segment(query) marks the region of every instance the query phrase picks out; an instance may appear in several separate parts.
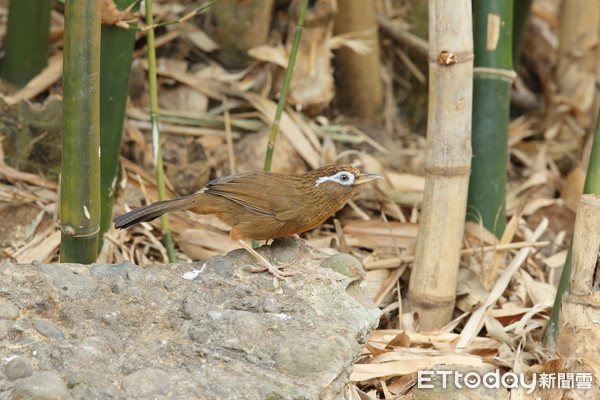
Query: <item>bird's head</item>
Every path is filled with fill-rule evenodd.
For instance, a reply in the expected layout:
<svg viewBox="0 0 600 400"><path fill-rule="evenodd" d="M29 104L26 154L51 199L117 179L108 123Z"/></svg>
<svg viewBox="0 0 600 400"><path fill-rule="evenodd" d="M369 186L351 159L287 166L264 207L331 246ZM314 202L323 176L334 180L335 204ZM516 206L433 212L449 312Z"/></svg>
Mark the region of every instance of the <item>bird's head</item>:
<svg viewBox="0 0 600 400"><path fill-rule="evenodd" d="M347 164L337 164L323 167L313 170L306 175L310 180L314 187L326 190L330 190L336 192L351 192L359 186L363 184L383 177L375 174L366 174L362 173L356 168Z"/></svg>

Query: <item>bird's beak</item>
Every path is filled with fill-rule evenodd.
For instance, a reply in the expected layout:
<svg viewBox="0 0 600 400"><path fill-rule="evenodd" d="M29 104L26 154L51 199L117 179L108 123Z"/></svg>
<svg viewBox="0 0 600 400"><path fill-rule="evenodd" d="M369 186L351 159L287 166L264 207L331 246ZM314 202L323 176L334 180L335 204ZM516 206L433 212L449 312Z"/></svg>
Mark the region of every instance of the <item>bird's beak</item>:
<svg viewBox="0 0 600 400"><path fill-rule="evenodd" d="M383 178L382 176L375 174L362 174L357 177L357 178L355 182L356 185L360 185L377 179Z"/></svg>

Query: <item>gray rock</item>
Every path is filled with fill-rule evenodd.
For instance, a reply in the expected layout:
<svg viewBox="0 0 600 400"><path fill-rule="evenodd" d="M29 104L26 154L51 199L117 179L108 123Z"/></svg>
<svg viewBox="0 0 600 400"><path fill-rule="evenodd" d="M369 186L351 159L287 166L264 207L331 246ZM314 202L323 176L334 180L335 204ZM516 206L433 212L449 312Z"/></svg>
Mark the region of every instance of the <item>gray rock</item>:
<svg viewBox="0 0 600 400"><path fill-rule="evenodd" d="M280 349L275 356L276 368L288 375L302 377L302 378L313 375L330 374L332 380L340 371L336 368L343 363L344 355L351 351L350 347L343 339L333 336L319 339L300 337L296 338L285 348Z"/></svg>
<svg viewBox="0 0 600 400"><path fill-rule="evenodd" d="M43 319L39 319L32 322L33 327L41 334L51 339L58 340L64 340L65 336L63 332L51 322Z"/></svg>
<svg viewBox="0 0 600 400"><path fill-rule="evenodd" d="M3 300L0 300L0 319L6 319L13 320L17 318L19 314L19 310L12 302Z"/></svg>
<svg viewBox="0 0 600 400"><path fill-rule="evenodd" d="M354 280L361 279L365 279L365 272L360 262L353 257L349 255L345 254L339 254L326 258L321 264L321 268L329 268Z"/></svg>
<svg viewBox="0 0 600 400"><path fill-rule="evenodd" d="M81 299L86 298L94 292L95 288L95 283L90 279L89 266L74 264L49 264L47 265L40 265L41 271L50 278L53 285L65 296L69 298Z"/></svg>
<svg viewBox="0 0 600 400"><path fill-rule="evenodd" d="M79 373L74 373L66 378L67 386L70 390L71 395L73 399L79 399L83 400L86 399L101 398L92 391L89 377L87 375ZM108 396L102 396L105 397L110 397Z"/></svg>
<svg viewBox="0 0 600 400"><path fill-rule="evenodd" d="M132 281L139 281L141 276L147 273L145 270L134 264L129 261L125 261L119 264L94 264L91 269L91 273L96 276L103 277L119 277L126 278Z"/></svg>
<svg viewBox="0 0 600 400"><path fill-rule="evenodd" d="M367 295L363 268L353 257L342 255L330 257L308 248L300 242L285 239L257 250L275 264L287 264L297 274L275 285L269 273L249 273L247 265L256 262L244 249L222 256L192 265L201 272L193 281L181 277L191 269L189 264L156 265L143 269L127 262L116 265L40 264L28 265L0 264L0 291L22 311L12 320L6 320L6 332L0 352L0 358L16 356L31 363L18 368L20 361L8 368L11 378L1 388L5 391L32 397L32 380L37 374L22 378L36 370L52 370L54 386L66 390L58 375L63 376L73 399L153 399L157 398L188 399L307 399L340 400L348 397L347 386L352 365L360 353L369 334L376 328L380 312Z"/></svg>
<svg viewBox="0 0 600 400"><path fill-rule="evenodd" d="M27 378L16 381L13 389L12 398L14 400L24 400L28 399L43 400L62 400L71 398L70 394L64 382L56 372L52 371L47 371L35 374Z"/></svg>
<svg viewBox="0 0 600 400"><path fill-rule="evenodd" d="M13 359L4 366L4 372L7 378L12 381L18 379L26 378L32 375L33 371L33 368L30 361L24 357L18 357Z"/></svg>
<svg viewBox="0 0 600 400"><path fill-rule="evenodd" d="M170 381L170 376L162 370L150 368L145 368L132 373L124 378L122 383L123 387L129 396L136 398L141 398L163 394L169 389Z"/></svg>
<svg viewBox="0 0 600 400"><path fill-rule="evenodd" d="M11 324L11 322L7 320L1 319L0 320L0 340L1 340L7 337Z"/></svg>

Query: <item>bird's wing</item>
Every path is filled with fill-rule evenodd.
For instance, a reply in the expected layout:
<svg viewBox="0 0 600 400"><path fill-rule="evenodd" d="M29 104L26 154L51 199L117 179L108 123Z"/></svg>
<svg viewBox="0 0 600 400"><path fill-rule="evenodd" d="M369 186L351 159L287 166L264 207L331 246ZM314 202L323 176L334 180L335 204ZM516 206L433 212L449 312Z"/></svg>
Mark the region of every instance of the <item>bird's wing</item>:
<svg viewBox="0 0 600 400"><path fill-rule="evenodd" d="M294 209L297 198L296 189L292 182L293 176L255 171L244 172L216 179L208 183L203 192L220 196L232 201L244 207L249 211L261 215L272 216L281 220L290 220L294 214L289 211Z"/></svg>

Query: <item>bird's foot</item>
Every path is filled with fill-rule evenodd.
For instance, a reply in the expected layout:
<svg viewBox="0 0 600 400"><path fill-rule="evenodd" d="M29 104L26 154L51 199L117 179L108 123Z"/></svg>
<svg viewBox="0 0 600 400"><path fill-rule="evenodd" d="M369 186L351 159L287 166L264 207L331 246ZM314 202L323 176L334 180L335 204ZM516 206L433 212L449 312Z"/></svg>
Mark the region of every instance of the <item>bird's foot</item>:
<svg viewBox="0 0 600 400"><path fill-rule="evenodd" d="M287 272L281 270L290 266L284 265L275 266L267 262L267 264L259 267L251 266L250 271L256 273L265 271L269 271L271 274L279 279L287 281L286 277L289 277L294 275L297 273L289 271Z"/></svg>
<svg viewBox="0 0 600 400"><path fill-rule="evenodd" d="M294 234L287 237L291 238L291 239L299 241L306 245L309 249L314 250L317 248L310 244L308 240L301 238L298 234Z"/></svg>
<svg viewBox="0 0 600 400"><path fill-rule="evenodd" d="M289 266L288 265L276 266L273 265L256 251L242 240L239 240L239 243L251 254L263 265L259 267L250 266L252 272L257 272L268 271L274 276L282 280L287 281L286 277L295 275L295 272L284 272L280 270Z"/></svg>

